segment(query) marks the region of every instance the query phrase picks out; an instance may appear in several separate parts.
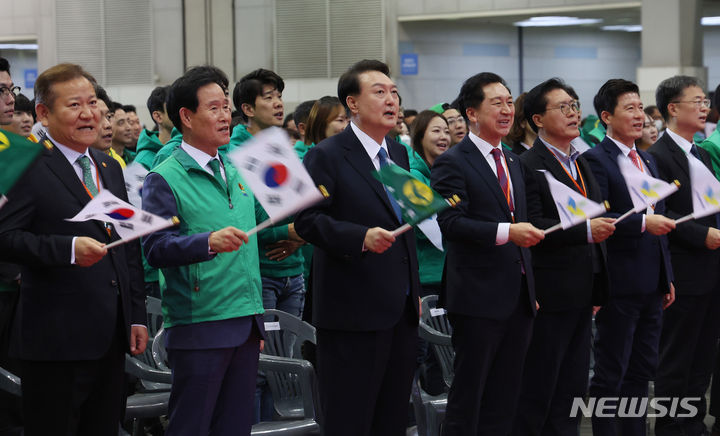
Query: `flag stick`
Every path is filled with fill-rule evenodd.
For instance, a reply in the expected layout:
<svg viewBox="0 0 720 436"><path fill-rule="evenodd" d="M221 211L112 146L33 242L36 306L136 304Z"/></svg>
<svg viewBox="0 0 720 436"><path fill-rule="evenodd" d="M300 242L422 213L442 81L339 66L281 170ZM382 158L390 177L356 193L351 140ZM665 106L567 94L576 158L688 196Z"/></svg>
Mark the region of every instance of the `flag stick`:
<svg viewBox="0 0 720 436"><path fill-rule="evenodd" d="M132 241L141 237L155 232L163 229L175 226L179 224L179 219L176 217L172 217L163 226L147 230L139 234L133 236L129 238L123 239L118 240L106 245L105 248L110 249L128 242Z"/></svg>
<svg viewBox="0 0 720 436"><path fill-rule="evenodd" d="M255 234L264 229L273 225L273 220L269 219L246 232L247 236L250 237Z"/></svg>
<svg viewBox="0 0 720 436"><path fill-rule="evenodd" d="M613 224L616 224L622 221L634 213L635 213L635 209L631 209L616 219Z"/></svg>
<svg viewBox="0 0 720 436"><path fill-rule="evenodd" d="M411 225L406 223L401 226L393 231L392 232L393 237L396 237L412 229Z"/></svg>
<svg viewBox="0 0 720 436"><path fill-rule="evenodd" d="M544 234L546 235L558 230L562 229L562 223L557 223L559 224L554 225L549 228L545 230L544 229Z"/></svg>
<svg viewBox="0 0 720 436"><path fill-rule="evenodd" d="M3 196L0 196L0 208L2 208L8 201L7 197L5 195L1 195Z"/></svg>
<svg viewBox="0 0 720 436"><path fill-rule="evenodd" d="M690 220L694 218L694 214L692 213L690 214L675 220L675 224L677 225Z"/></svg>

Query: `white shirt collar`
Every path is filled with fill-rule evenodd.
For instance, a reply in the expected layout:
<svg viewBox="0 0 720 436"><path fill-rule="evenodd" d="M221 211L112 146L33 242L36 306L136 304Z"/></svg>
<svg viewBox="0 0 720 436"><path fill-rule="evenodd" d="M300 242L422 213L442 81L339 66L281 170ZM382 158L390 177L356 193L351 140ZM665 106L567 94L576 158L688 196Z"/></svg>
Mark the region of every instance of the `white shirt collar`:
<svg viewBox="0 0 720 436"><path fill-rule="evenodd" d="M89 157L92 163L92 159L89 153L89 149L86 149L84 153L81 153L73 149L58 142L51 137L49 133L46 134L48 138L61 152L69 162L71 165L75 164L78 158L83 155Z"/></svg>
<svg viewBox="0 0 720 436"><path fill-rule="evenodd" d="M636 150L636 148L634 144L631 148L628 147L624 144L608 135L607 136L608 138L613 141L623 154L624 156L628 156L631 150Z"/></svg>
<svg viewBox="0 0 720 436"><path fill-rule="evenodd" d="M476 146L482 154L486 157L491 154L492 150L495 148L501 149L501 144L498 144L498 147L494 147L493 145L476 135L472 132L469 132L468 135L470 139Z"/></svg>
<svg viewBox="0 0 720 436"><path fill-rule="evenodd" d="M693 144L677 134L667 127L666 131L670 136L670 138L688 155L691 151Z"/></svg>
<svg viewBox="0 0 720 436"><path fill-rule="evenodd" d="M376 158L380 148L384 148L387 153L388 151L385 138L383 137L382 143L378 144L377 142L364 132L351 121L350 125L354 133L361 143L365 149L371 160L373 160Z"/></svg>
<svg viewBox="0 0 720 436"><path fill-rule="evenodd" d="M212 156L203 151L196 148L190 145L183 140L181 144L182 149L194 160L196 161L201 168L206 170L208 163L212 160L216 158L222 163L217 152L214 156Z"/></svg>

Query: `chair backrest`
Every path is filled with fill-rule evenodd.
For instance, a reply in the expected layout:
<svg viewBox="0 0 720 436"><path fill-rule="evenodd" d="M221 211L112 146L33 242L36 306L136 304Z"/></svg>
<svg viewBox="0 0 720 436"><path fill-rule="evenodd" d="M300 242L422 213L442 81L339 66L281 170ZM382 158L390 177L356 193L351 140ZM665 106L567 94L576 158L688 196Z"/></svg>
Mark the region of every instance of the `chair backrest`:
<svg viewBox="0 0 720 436"><path fill-rule="evenodd" d="M264 315L266 338L263 354L288 358L301 358L301 347L304 342L316 343L316 331L313 326L295 316L282 311L267 308ZM301 381L296 373L281 371L264 371L270 388L277 413L284 418L293 418L297 419L303 417L305 406Z"/></svg>
<svg viewBox="0 0 720 436"><path fill-rule="evenodd" d="M438 295L429 295L421 299L422 314L419 329L420 337L424 339L430 343L437 359L440 364L444 381L448 388L451 386L454 375L453 365L455 354L451 341L452 328L448 319L446 309L437 307Z"/></svg>
<svg viewBox="0 0 720 436"><path fill-rule="evenodd" d="M154 337L151 350L152 358L156 367L161 370L168 371L170 370L167 365L167 352L165 346L165 332L164 328L160 328L160 329Z"/></svg>

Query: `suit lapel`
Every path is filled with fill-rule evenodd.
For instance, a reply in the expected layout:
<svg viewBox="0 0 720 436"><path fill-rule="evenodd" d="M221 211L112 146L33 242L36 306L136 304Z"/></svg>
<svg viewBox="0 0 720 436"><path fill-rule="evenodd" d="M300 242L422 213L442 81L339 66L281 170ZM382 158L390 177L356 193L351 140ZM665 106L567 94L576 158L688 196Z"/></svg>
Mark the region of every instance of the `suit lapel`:
<svg viewBox="0 0 720 436"><path fill-rule="evenodd" d="M51 171L57 176L60 181L80 203L84 207L91 199L77 175L73 167L68 161L67 159L57 147L53 147L47 164Z"/></svg>
<svg viewBox="0 0 720 436"><path fill-rule="evenodd" d="M475 144L466 136L460 144L455 147L463 146L462 150L468 155L468 161L473 168L477 171L486 183L508 218L511 219L510 210L503 192L501 188L497 177L488 164L485 158ZM516 183L514 179L511 179L513 184Z"/></svg>
<svg viewBox="0 0 720 436"><path fill-rule="evenodd" d="M371 175L375 168L368 154L360 141L349 126L342 134L348 135L343 142L347 152L345 156L349 163L370 186L383 203L388 211L397 220L396 216L383 185Z"/></svg>
<svg viewBox="0 0 720 436"><path fill-rule="evenodd" d="M688 158L684 151L680 147L669 135L670 134L665 133L661 139L663 144L665 144L673 159L676 163L682 170L687 177L689 177L689 167Z"/></svg>

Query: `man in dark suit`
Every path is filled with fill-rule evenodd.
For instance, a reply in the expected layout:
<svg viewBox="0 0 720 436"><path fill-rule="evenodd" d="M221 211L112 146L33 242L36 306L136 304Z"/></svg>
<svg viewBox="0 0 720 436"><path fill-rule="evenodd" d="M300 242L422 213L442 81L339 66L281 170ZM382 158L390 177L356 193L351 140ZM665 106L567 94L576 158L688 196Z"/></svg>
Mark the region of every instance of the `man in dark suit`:
<svg viewBox="0 0 720 436"><path fill-rule="evenodd" d="M570 413L574 398L583 398L586 392L590 358L591 325L593 306L601 306L607 297L608 285L605 246L604 242L615 230L612 218L598 217L568 229L552 233L532 249L536 295L541 308L535 320L532 338L526 358L519 404L513 432L516 436L528 436L546 434L574 434L579 426L580 416L572 417ZM570 142L579 135L577 115L579 109L569 86L559 79L553 78L540 84L528 92L524 100L524 112L527 122L538 135L533 146L520 159L527 168L526 178L528 213L531 224L545 230L561 221L545 175L541 170L546 171L559 181L594 202L603 202L602 194L589 165Z"/></svg>
<svg viewBox="0 0 720 436"><path fill-rule="evenodd" d="M414 231L394 237L391 232L402 224L399 206L371 174L390 159L407 171L409 163L405 147L385 136L395 125L399 104L397 88L390 78L387 66L380 61L364 60L352 66L338 81L338 96L351 114L351 124L341 133L322 141L307 153L303 161L315 182L327 190L330 197L300 213L295 222L295 229L302 238L315 246L313 261L313 323L317 328L317 361L323 417L323 435L396 435L405 433L408 402L415 363L417 333L419 282Z"/></svg>
<svg viewBox="0 0 720 436"><path fill-rule="evenodd" d="M49 128L45 144L51 148L44 153L11 193L8 204L0 211L0 259L22 264L21 296L15 319L11 349L22 361L23 409L26 435L70 434L87 435L116 435L124 406L124 356L127 351L137 354L145 350L147 339L146 319L139 242L130 242L107 251L104 244L119 238L113 228L97 221L69 222L64 220L75 215L102 189L108 189L117 197L127 200L123 177L119 165L109 156L88 148L97 138L100 115L92 76L76 65L61 64L44 71L35 83L36 109L39 118Z"/></svg>
<svg viewBox="0 0 720 436"><path fill-rule="evenodd" d="M655 384L655 395L659 397L695 397L693 404L698 407L699 414L689 418L658 417L655 427L655 435L703 435L706 430L703 420L706 413L705 394L711 377L720 325L720 287L720 233L717 214L681 223L669 236L677 299L664 315L660 345L660 363ZM680 183L679 191L666 200L667 215L675 219L693 213L693 194L689 171L689 159L699 159L712 173L712 165L707 151L693 144L693 133L703 130L709 109L709 102L697 78L686 76L675 76L661 82L656 91L656 103L668 125L665 132L649 150L657 162L660 178L670 181L677 179Z"/></svg>
<svg viewBox="0 0 720 436"><path fill-rule="evenodd" d="M446 245L447 254L441 300L448 312L453 329L452 341L456 354L454 365L455 377L449 393L443 435L493 435L508 434L511 429L519 391L524 358L530 338L536 306L530 251L527 247L537 244L545 235L527 221L524 174L518 157L513 152L502 151L501 138L506 136L513 122L514 108L511 94L502 78L492 73L480 73L465 81L456 100L461 113L467 117L470 133L460 142L435 160L431 174L432 187L444 197L459 196L461 200L457 207L440 212L438 219Z"/></svg>
<svg viewBox="0 0 720 436"><path fill-rule="evenodd" d="M658 345L662 321L662 310L674 301L674 291L667 240L664 235L675 228L674 221L664 216L666 203L660 201L643 213L636 213L616 224L616 231L607 241L607 255L610 285L609 300L596 315L595 366L590 388L590 396L599 399L603 397L648 397L648 382L653 379L658 362ZM618 159L627 159L642 171L656 177L659 173L651 156L635 148L634 141L641 137L644 115L637 84L621 79L611 79L601 87L594 99L595 109L607 131L606 139L582 155L588 161L601 190L603 198L609 201L611 208L606 216L617 218L634 207L625 181L619 169ZM645 415L619 419L612 409L613 418L592 416L593 433L604 435L646 435ZM608 401L608 407L619 407L618 402Z"/></svg>

